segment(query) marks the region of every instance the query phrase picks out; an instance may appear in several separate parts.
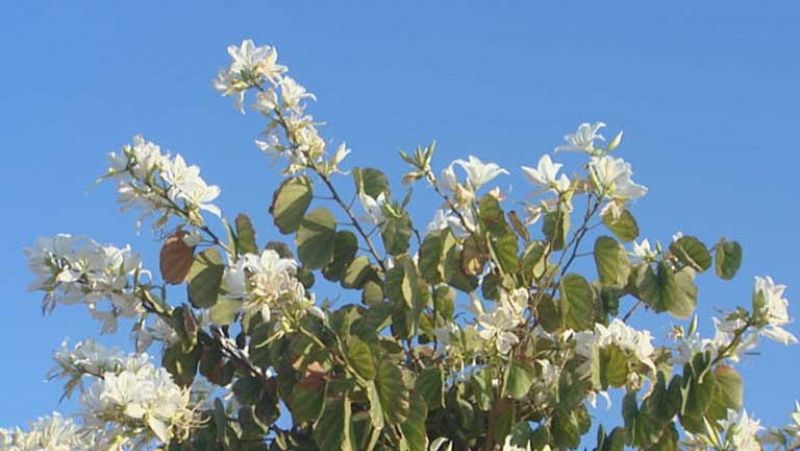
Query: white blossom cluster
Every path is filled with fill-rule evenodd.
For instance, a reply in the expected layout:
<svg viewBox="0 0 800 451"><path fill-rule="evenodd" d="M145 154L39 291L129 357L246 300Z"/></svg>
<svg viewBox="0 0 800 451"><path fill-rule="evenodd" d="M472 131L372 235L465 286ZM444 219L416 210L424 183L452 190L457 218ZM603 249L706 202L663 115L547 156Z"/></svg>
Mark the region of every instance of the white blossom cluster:
<svg viewBox="0 0 800 451"><path fill-rule="evenodd" d="M316 97L295 80L285 73L289 70L284 66L277 64L277 50L269 46L256 46L252 40L244 40L241 45L228 47L228 52L231 58L231 64L220 72L214 83L215 88L224 96L235 96L237 108L242 112L246 92L253 89L258 91L253 109L260 112L270 119L264 139L255 141L257 145L266 155L287 157L289 164L285 172L293 173L309 167L314 168L326 176L336 172L341 172L338 167L350 151L343 142L326 161L326 143L318 132L314 118L306 113L306 99L316 100ZM281 128L284 133L283 140L277 132Z"/></svg>
<svg viewBox="0 0 800 451"><path fill-rule="evenodd" d="M138 135L133 138L133 144L124 146L120 153L112 152L108 155L110 164L106 177L118 180L118 200L124 210L135 209L140 211L140 219L157 214L161 216L155 223L156 228L165 225L170 214L177 214L187 220L193 225L202 225L204 221L200 212L206 211L216 216L221 216L220 208L212 203L220 195L220 188L215 185L209 185L200 175L200 168L195 165L188 165L180 154L173 157L161 151L159 146Z"/></svg>
<svg viewBox="0 0 800 451"><path fill-rule="evenodd" d="M134 371L149 363L149 358L147 354L140 354L134 353L126 354L116 347L106 347L91 339L87 339L77 343L71 348L67 340L62 341L61 348L53 353L53 359L56 365L49 373L51 377L65 378L78 381L83 375L88 375L101 378L105 373L126 370Z"/></svg>
<svg viewBox="0 0 800 451"><path fill-rule="evenodd" d="M92 380L87 390L81 387L79 422L56 414L33 423L28 431L0 429L0 450L77 450L102 449L106 450L141 449L156 440L167 444L173 437L185 437L191 428L197 424L196 412L203 396L193 395L192 390L176 385L166 369L154 366L148 354L142 353L125 354L119 348L108 348L86 339L70 348L66 342L52 356L57 365L51 372L52 377L67 378L66 394L70 393L85 376Z"/></svg>
<svg viewBox="0 0 800 451"><path fill-rule="evenodd" d="M716 427L720 430L712 429L713 425L707 425L708 430L704 433L694 434L686 432L686 438L683 443L685 449L691 451L704 451L710 449L716 450L761 451L762 447L758 439L759 432L763 429L759 421L753 418L744 410L740 412L729 408L726 418L718 421Z"/></svg>
<svg viewBox="0 0 800 451"><path fill-rule="evenodd" d="M436 182L437 187L452 201L435 212L434 219L428 226L428 231L441 230L449 227L458 237L475 230L475 218L471 205L476 199L479 190L500 175L508 174L507 170L492 162L485 163L475 156L469 155L467 160L459 159L455 160L442 171L440 177ZM460 167L466 174L464 181L460 181L456 172L456 167ZM499 199L502 198L501 190L497 187L489 191Z"/></svg>
<svg viewBox="0 0 800 451"><path fill-rule="evenodd" d="M785 285L776 284L771 277L755 277L752 318L749 322L738 312L731 313L722 319L713 318L715 332L713 338L701 338L700 334L694 331L685 332L680 326L674 330L672 336L675 341L675 351L672 356L673 363L680 364L689 363L695 354L710 351L713 357L724 351L724 357L732 362L738 362L743 354L755 348L759 336L763 336L785 345L795 344L799 341L794 335L783 328L791 320L788 314L788 300L784 297Z"/></svg>
<svg viewBox="0 0 800 451"><path fill-rule="evenodd" d="M513 330L525 322L524 312L527 307L529 296L527 289L521 288L509 293L502 291L494 308L489 311L485 310L481 302L475 293L471 294L473 312L476 316L478 328L478 337L491 349L504 355L509 353L513 345L518 344L519 338Z"/></svg>
<svg viewBox="0 0 800 451"><path fill-rule="evenodd" d="M32 421L27 431L17 428L8 429L0 428L0 451L88 451L97 449L93 434L87 432L71 418L63 416L55 411L52 415Z"/></svg>
<svg viewBox="0 0 800 451"><path fill-rule="evenodd" d="M652 359L655 350L652 344L652 336L648 330L640 331L628 325L616 317L606 326L597 322L593 331L586 331L574 332L575 352L589 361L594 357L594 349L600 349L611 346L616 347L630 357L654 370L655 366Z"/></svg>
<svg viewBox="0 0 800 451"><path fill-rule="evenodd" d="M309 313L321 318L325 315L314 303L313 297L309 298L304 287L296 277L298 263L292 258L282 258L274 250L266 249L260 255L245 254L232 266L225 268L224 281L230 298L243 301L243 310L247 316L259 313L265 321L270 321L277 312L279 319Z"/></svg>
<svg viewBox="0 0 800 451"><path fill-rule="evenodd" d="M45 292L44 305L45 310L51 310L59 303L64 305L85 304L89 309L92 316L103 322L103 332L113 332L116 328L118 317L132 318L143 313L143 307L134 292L141 277L149 277L149 273L142 269L140 257L131 251L130 247L118 248L111 245L101 245L93 240L64 234L60 234L53 237L39 238L32 247L26 249L27 265L36 278L28 288L33 291L41 291ZM110 310L102 311L98 309L98 303L104 300L110 300Z"/></svg>
<svg viewBox="0 0 800 451"><path fill-rule="evenodd" d="M118 372L107 372L82 394L80 401L83 408L83 417L86 427L96 427L101 432L102 441L110 443L118 442L122 439L136 443L146 443L155 438L164 443L168 443L172 437L185 437L189 430L196 422L194 409L190 401L190 390L176 385L167 370L148 363L137 368L125 369Z"/></svg>

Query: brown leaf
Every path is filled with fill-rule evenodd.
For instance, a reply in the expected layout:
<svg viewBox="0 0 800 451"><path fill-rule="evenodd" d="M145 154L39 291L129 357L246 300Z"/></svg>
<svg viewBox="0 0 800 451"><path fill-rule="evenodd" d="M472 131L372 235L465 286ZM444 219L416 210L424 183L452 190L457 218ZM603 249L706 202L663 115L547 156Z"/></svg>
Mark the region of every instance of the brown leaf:
<svg viewBox="0 0 800 451"><path fill-rule="evenodd" d="M186 245L183 239L189 233L179 230L165 240L160 252L160 269L162 278L166 283L175 285L183 283L192 266L195 247Z"/></svg>

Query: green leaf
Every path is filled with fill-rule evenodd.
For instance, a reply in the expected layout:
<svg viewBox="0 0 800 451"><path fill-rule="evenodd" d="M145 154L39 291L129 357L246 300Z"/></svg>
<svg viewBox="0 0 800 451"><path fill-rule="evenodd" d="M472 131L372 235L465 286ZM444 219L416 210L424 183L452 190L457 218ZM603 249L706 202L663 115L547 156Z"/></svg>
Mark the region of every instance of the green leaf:
<svg viewBox="0 0 800 451"><path fill-rule="evenodd" d="M517 360L512 360L507 373L506 388L506 394L518 400L525 398L528 394L532 385L536 378L533 369L525 363Z"/></svg>
<svg viewBox="0 0 800 451"><path fill-rule="evenodd" d="M343 398L329 398L326 402L323 412L313 429L313 434L315 442L320 449L325 450L338 450L351 449L352 445L350 444L349 435L351 411L349 401L346 396Z"/></svg>
<svg viewBox="0 0 800 451"><path fill-rule="evenodd" d="M595 322L594 291L591 285L588 281L578 274L571 273L564 276L561 280L559 286L561 297L561 312L563 316L566 327L576 330L587 330L593 328Z"/></svg>
<svg viewBox="0 0 800 451"><path fill-rule="evenodd" d="M609 210L602 217L602 221L611 232L618 238L623 241L628 242L635 240L639 235L639 229L636 221L632 214L627 210L622 211L618 218L614 218L613 212Z"/></svg>
<svg viewBox="0 0 800 451"><path fill-rule="evenodd" d="M487 194L482 197L479 202L479 220L484 231L497 237L512 233L505 219L503 210L497 198L491 194Z"/></svg>
<svg viewBox="0 0 800 451"><path fill-rule="evenodd" d="M320 377L306 377L294 385L289 403L294 423L301 424L307 422L316 422L320 415L324 406L326 393L324 380Z"/></svg>
<svg viewBox="0 0 800 451"><path fill-rule="evenodd" d="M434 410L444 405L443 391L444 381L444 374L440 368L434 366L423 369L419 374L415 382L415 391L421 395L423 399L427 400L430 409Z"/></svg>
<svg viewBox="0 0 800 451"><path fill-rule="evenodd" d="M389 194L389 183L387 178L383 172L377 169L371 168L355 168L352 170L356 191L360 193L364 193L376 199L381 193Z"/></svg>
<svg viewBox="0 0 800 451"><path fill-rule="evenodd" d="M508 233L499 237L490 236L489 241L490 250L493 257L505 274L514 274L519 270L518 245L517 237L512 233Z"/></svg>
<svg viewBox="0 0 800 451"><path fill-rule="evenodd" d="M323 268L323 276L327 279L333 281L338 281L344 276L349 265L353 261L358 250L358 240L354 233L346 230L341 230L336 232L334 239L334 248L332 261Z"/></svg>
<svg viewBox="0 0 800 451"><path fill-rule="evenodd" d="M189 299L193 306L200 308L210 308L216 303L218 299L224 271L225 267L217 250L213 248L209 248L197 255L196 255L188 276L189 284Z"/></svg>
<svg viewBox="0 0 800 451"><path fill-rule="evenodd" d="M423 277L428 283L435 284L439 283L443 280L443 275L440 269L442 261L444 248L445 234L449 232L445 231L431 231L423 240L419 250L419 266Z"/></svg>
<svg viewBox="0 0 800 451"><path fill-rule="evenodd" d="M376 368L372 353L369 346L365 342L354 336L350 336L347 340L347 359L350 365L357 374L366 380L372 380L375 376L376 372Z"/></svg>
<svg viewBox="0 0 800 451"><path fill-rule="evenodd" d="M210 308L209 313L210 320L212 324L223 326L232 324L234 322L236 314L242 309L242 301L232 299L224 297L221 297L217 303Z"/></svg>
<svg viewBox="0 0 800 451"><path fill-rule="evenodd" d="M670 251L684 264L691 267L697 271L701 272L707 270L711 264L711 256L705 245L696 238L691 236L685 236L673 242L670 246Z"/></svg>
<svg viewBox="0 0 800 451"><path fill-rule="evenodd" d="M741 266L742 258L742 247L737 241L728 241L723 239L716 245L715 262L715 266L716 274L721 278L725 280L730 280L735 276Z"/></svg>
<svg viewBox="0 0 800 451"><path fill-rule="evenodd" d="M288 178L280 185L273 195L273 199L269 211L274 218L275 225L277 226L281 233L287 234L295 232L301 224L303 218L313 198L312 182L308 177L304 176Z"/></svg>
<svg viewBox="0 0 800 451"><path fill-rule="evenodd" d="M455 304L456 292L450 286L441 285L434 288L434 307L436 310L437 319L443 320L445 323L453 321L455 312Z"/></svg>
<svg viewBox="0 0 800 451"><path fill-rule="evenodd" d="M657 312L668 311L676 317L685 318L691 315L696 306L697 288L694 282L691 269L684 269L674 274L667 262L657 262L655 272L650 265L644 265L638 269L637 278L637 289L639 297L643 301Z"/></svg>
<svg viewBox="0 0 800 451"><path fill-rule="evenodd" d="M601 284L605 287L623 287L626 285L630 271L630 265L626 251L615 239L607 236L601 236L596 240L594 248L594 257Z"/></svg>
<svg viewBox="0 0 800 451"><path fill-rule="evenodd" d="M310 212L303 218L297 233L295 241L297 246L298 256L301 262L310 269L317 269L322 267L331 261L335 245L336 223L334 216L330 211L324 208L318 208Z"/></svg>
<svg viewBox="0 0 800 451"><path fill-rule="evenodd" d="M348 266L342 279L341 283L344 288L361 288L367 281L374 272L370 264L368 257L364 256L359 256L352 261Z"/></svg>
<svg viewBox="0 0 800 451"><path fill-rule="evenodd" d="M713 396L706 415L712 420L717 420L725 418L729 409L738 410L743 406L743 379L736 370L729 366L725 365L719 365L714 370L714 374L716 382Z"/></svg>
<svg viewBox="0 0 800 451"><path fill-rule="evenodd" d="M408 419L400 425L404 440L410 451L426 451L428 448L428 441L426 433L425 424L427 416L427 407L426 403L420 395L416 393L411 397L411 401Z"/></svg>
<svg viewBox="0 0 800 451"><path fill-rule="evenodd" d="M258 254L258 248L256 240L256 235L254 227L250 219L247 215L242 213L237 216L235 220L236 230L236 234L238 238L239 250L239 254Z"/></svg>
<svg viewBox="0 0 800 451"><path fill-rule="evenodd" d="M406 212L402 212L398 217L390 214L386 215L386 219L381 234L385 250L389 255L396 256L403 254L408 250L412 233L410 218Z"/></svg>
<svg viewBox="0 0 800 451"><path fill-rule="evenodd" d="M529 243L523 254L521 263L523 274L527 279L525 280L533 281L537 280L544 275L546 268L545 254L546 248L546 244L541 241L534 241Z"/></svg>
<svg viewBox="0 0 800 451"><path fill-rule="evenodd" d="M443 270L445 282L449 285L461 291L468 293L475 290L478 285L478 281L476 277L466 275L461 268L461 251L458 245L458 241L453 237L452 233L445 234L444 251L445 259L443 265Z"/></svg>
<svg viewBox="0 0 800 451"><path fill-rule="evenodd" d="M628 371L628 359L624 352L615 346L608 346L599 350L600 376L601 387L605 390L608 386L615 387L624 387L627 381Z"/></svg>
<svg viewBox="0 0 800 451"><path fill-rule="evenodd" d="M378 394L385 417L391 422L396 423L402 423L408 418L410 407L409 393L403 383L402 373L399 367L394 363L388 360L383 360L379 366L375 380Z"/></svg>
<svg viewBox="0 0 800 451"><path fill-rule="evenodd" d="M556 251L564 248L567 241L567 237L570 227L570 215L564 211L558 210L556 211L548 212L544 217L542 230L547 240L551 245L552 250Z"/></svg>
<svg viewBox="0 0 800 451"><path fill-rule="evenodd" d="M196 346L187 352L183 348L179 343L164 349L162 360L162 365L173 377L176 384L183 386L189 386L194 381L200 358L201 349L200 346Z"/></svg>

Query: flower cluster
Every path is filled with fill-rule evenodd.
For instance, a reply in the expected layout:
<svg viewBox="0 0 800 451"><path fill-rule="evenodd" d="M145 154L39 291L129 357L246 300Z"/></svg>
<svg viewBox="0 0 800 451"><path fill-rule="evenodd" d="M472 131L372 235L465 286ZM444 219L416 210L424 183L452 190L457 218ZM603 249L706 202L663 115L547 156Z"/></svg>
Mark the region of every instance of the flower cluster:
<svg viewBox="0 0 800 451"><path fill-rule="evenodd" d="M575 347L575 352L588 360L593 359L594 349L600 349L611 346L615 347L637 362L655 370L655 366L652 358L655 350L652 344L652 336L648 330L639 331L629 326L616 317L608 326L597 323L593 331L583 331L574 333Z"/></svg>
<svg viewBox="0 0 800 451"><path fill-rule="evenodd" d="M796 344L798 341L795 336L782 328L791 321L788 314L788 300L782 296L787 286L775 284L771 277L755 277L755 290L753 302L753 312L756 324L760 330L760 334L778 342L785 344Z"/></svg>
<svg viewBox="0 0 800 451"><path fill-rule="evenodd" d="M471 295L473 312L476 316L478 328L478 335L484 342L489 347L504 355L509 353L513 345L519 342L519 338L513 331L526 320L523 315L528 303L529 295L527 289L521 288L509 293L502 291L496 306L491 311L486 311L476 294Z"/></svg>
<svg viewBox="0 0 800 451"><path fill-rule="evenodd" d="M128 440L132 442L147 443L155 438L164 443L168 443L172 437L185 437L189 430L196 422L194 410L190 402L190 391L175 384L166 369L154 367L150 362L137 368L126 368L116 372L106 372L80 397L83 408L83 417L87 427L94 427L103 431L102 436L104 440L118 443L122 440Z"/></svg>
<svg viewBox="0 0 800 451"><path fill-rule="evenodd" d="M143 309L135 291L142 278L149 277L149 273L142 268L139 256L131 251L130 247L118 248L111 245L101 245L90 239L75 237L65 234L60 234L53 237L39 238L33 246L25 250L29 269L37 278L28 288L33 291L41 291L45 292L44 305L45 310L51 310L58 304L71 305L81 303L86 304L93 317L102 321L104 333L116 331L117 317L131 318L141 314ZM111 304L109 311L97 310L97 304L104 300L109 300Z"/></svg>
<svg viewBox="0 0 800 451"><path fill-rule="evenodd" d="M26 432L19 428L7 429L0 428L0 451L22 451L35 450L58 451L88 451L97 449L93 434L84 430L71 418L63 416L56 412L49 416L40 418L31 423Z"/></svg>
<svg viewBox="0 0 800 451"><path fill-rule="evenodd" d="M716 427L708 424L706 433L694 434L686 432L686 438L683 444L685 449L693 451L704 451L710 449L719 450L758 451L762 449L758 439L758 434L763 428L758 420L754 419L744 410L740 412L729 408L726 418L718 421Z"/></svg>
<svg viewBox="0 0 800 451"><path fill-rule="evenodd" d="M315 306L313 298L309 298L302 284L296 277L297 263L294 259L281 257L275 250L266 249L260 255L245 254L232 266L225 269L224 280L230 298L243 301L243 311L248 317L260 312L263 320L269 322L277 312L279 319L301 315L307 312L319 317L325 316L322 310Z"/></svg>
<svg viewBox="0 0 800 451"><path fill-rule="evenodd" d="M56 365L49 373L50 378L62 378L68 380L66 389L67 395L80 382L83 376L101 377L108 372L118 372L124 369L134 371L149 363L149 357L145 354L125 354L118 348L109 348L101 345L91 339L78 342L75 346L70 347L67 340L63 341L60 349L54 352L53 359Z"/></svg>
<svg viewBox="0 0 800 451"><path fill-rule="evenodd" d="M140 219L156 214L161 215L155 223L156 227L164 226L172 213L197 226L205 224L200 211L206 211L216 216L221 216L221 211L213 202L220 194L220 187L208 184L200 175L200 168L195 165L188 165L180 154L173 157L162 152L159 146L137 135L133 140L133 144L124 146L120 153L112 152L108 155L110 164L106 177L118 180L118 200L124 210L133 209L141 210Z"/></svg>
<svg viewBox="0 0 800 451"><path fill-rule="evenodd" d="M472 204L477 198L478 191L484 186L500 175L507 175L508 171L502 168L493 162L485 163L475 156L470 155L467 160L459 159L455 160L442 171L439 179L430 179L447 198L448 202L436 211L434 218L428 226L428 230L439 230L450 227L456 235L460 236L475 230L475 221ZM460 167L466 174L465 180L461 183L456 173L456 167ZM501 190L497 187L489 192L498 199L502 198Z"/></svg>
<svg viewBox="0 0 800 451"><path fill-rule="evenodd" d="M221 71L214 83L217 90L224 96L236 96L237 107L242 113L245 95L248 90L254 89L258 91L253 108L268 117L270 121L267 127L264 139L256 141L256 146L269 156L284 156L289 163L285 173L293 173L310 167L326 176L336 172L343 173L338 167L350 151L345 144L341 144L330 158L326 159L326 144L318 132L314 118L305 112L307 98L316 101L316 97L295 80L286 74L287 67L277 64L277 51L269 46L256 46L252 40L244 40L240 46L229 46L228 52L232 60L230 66ZM276 130L283 130L284 134L283 139Z"/></svg>

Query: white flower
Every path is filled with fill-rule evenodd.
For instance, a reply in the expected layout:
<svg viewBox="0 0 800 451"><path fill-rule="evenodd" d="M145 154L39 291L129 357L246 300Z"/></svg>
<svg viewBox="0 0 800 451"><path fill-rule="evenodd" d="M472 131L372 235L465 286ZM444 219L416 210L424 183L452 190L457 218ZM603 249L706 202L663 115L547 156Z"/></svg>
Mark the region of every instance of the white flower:
<svg viewBox="0 0 800 451"><path fill-rule="evenodd" d="M308 98L316 101L316 97L311 93L308 93L305 88L290 77L286 76L280 81L281 95L284 104L287 108L296 109L300 107L300 103L303 99Z"/></svg>
<svg viewBox="0 0 800 451"><path fill-rule="evenodd" d="M233 60L230 66L230 71L235 73L248 72L255 72L271 80L276 80L279 75L286 71L285 67L276 64L277 60L277 50L269 46L264 46L256 47L252 40L248 39L243 41L239 47L232 45L227 48L228 53Z"/></svg>
<svg viewBox="0 0 800 451"><path fill-rule="evenodd" d="M593 181L601 195L615 199L626 200L633 200L644 196L647 192L647 188L641 185L634 183L631 179L633 172L630 164L621 159L608 156L594 157L589 164L590 174Z"/></svg>
<svg viewBox="0 0 800 451"><path fill-rule="evenodd" d="M235 265L226 268L223 278L230 298L243 301L243 309L246 314L260 313L265 321L270 321L278 313L278 318L285 314L304 314L309 313L320 318L324 318L324 312L315 305L313 298L307 298L305 289L296 277L298 264L295 260L288 258L281 258L277 252L270 249L263 251L260 255L248 254L241 257Z"/></svg>
<svg viewBox="0 0 800 451"><path fill-rule="evenodd" d="M453 163L452 163L442 170L441 175L437 182L438 187L444 191L449 192L455 192L458 184Z"/></svg>
<svg viewBox="0 0 800 451"><path fill-rule="evenodd" d="M277 94L273 88L269 88L265 91L259 92L256 96L256 101L253 107L255 110L260 112L266 115L270 115L277 105Z"/></svg>
<svg viewBox="0 0 800 451"><path fill-rule="evenodd" d="M148 428L152 437L166 444L176 433L191 426L194 414L190 401L190 392L174 383L169 373L163 368L156 368L151 363L134 370L125 369L119 372L107 372L99 379L81 396L81 403L84 409L83 415L87 425L95 425L102 428L109 421L133 430Z"/></svg>
<svg viewBox="0 0 800 451"><path fill-rule="evenodd" d="M266 80L274 85L279 82L282 74L286 72L286 67L277 64L277 50L269 46L256 47L252 40L244 40L239 47L234 45L228 47L228 53L232 60L231 65L220 72L214 82L214 86L224 96L236 95L237 109L243 113L243 101L246 90Z"/></svg>
<svg viewBox="0 0 800 451"><path fill-rule="evenodd" d="M792 334L781 327L790 322L788 311L788 300L782 296L787 286L775 284L771 277L755 277L755 297L754 313L763 317L766 324L760 331L761 334L776 341L787 345L794 344L798 342L797 338Z"/></svg>
<svg viewBox="0 0 800 451"><path fill-rule="evenodd" d="M184 200L189 209L196 209L205 210L219 217L221 213L219 208L210 202L215 200L220 194L220 187L208 184L199 176L200 168L195 165L188 166L182 156L179 153L163 172L162 177L170 186L168 193L174 202L180 199Z"/></svg>
<svg viewBox="0 0 800 451"><path fill-rule="evenodd" d="M494 163L483 163L481 160L474 156L470 155L467 160L455 160L454 163L458 165L467 172L468 176L467 179L473 189L477 190L482 186L501 174L508 174L508 172Z"/></svg>
<svg viewBox="0 0 800 451"><path fill-rule="evenodd" d="M677 231L676 233L672 235L672 241L675 242L679 240L684 237L684 235L682 231Z"/></svg>
<svg viewBox="0 0 800 451"><path fill-rule="evenodd" d="M109 245L102 245L92 240L63 234L50 238L39 238L33 247L24 250L28 259L28 267L37 278L29 287L30 291L36 290L45 292L44 308L50 310L58 303L67 305L84 303L94 315L99 301L109 300L111 304L110 312L113 316L134 317L143 312L140 301L133 293L132 276L149 277L149 272L142 269L140 257L131 251L130 247L119 248Z"/></svg>
<svg viewBox="0 0 800 451"><path fill-rule="evenodd" d="M750 417L746 411L738 412L729 408L726 419L717 421L725 435L725 439L723 443L727 445L725 449L733 449L739 451L759 451L762 449L757 438L759 431L764 428L760 426L760 422Z"/></svg>
<svg viewBox="0 0 800 451"><path fill-rule="evenodd" d="M545 155L540 158L536 169L523 166L522 169L526 177L530 182L539 186L543 189L548 190L552 189L558 192L564 192L569 188L570 182L566 175L562 174L560 178L557 177L558 172L564 165L557 163L553 163L549 155Z"/></svg>
<svg viewBox="0 0 800 451"><path fill-rule="evenodd" d="M564 140L568 143L564 145L560 145L555 148L555 152L564 151L581 151L590 154L597 153L594 144L596 140L605 141L604 137L598 133L600 129L607 125L602 122L596 122L592 124L588 123L581 123L575 133L565 135Z"/></svg>
<svg viewBox="0 0 800 451"><path fill-rule="evenodd" d="M603 348L609 346L615 346L622 351L651 368L656 368L651 358L655 350L652 344L652 337L647 330L639 331L627 325L616 317L607 327L597 322L593 332L585 331L578 332L574 334L576 353L590 360L592 359L594 347Z"/></svg>
<svg viewBox="0 0 800 451"><path fill-rule="evenodd" d="M641 243L633 242L633 248L632 255L639 258L643 260L647 260L655 258L656 255L654 251L652 250L648 239L644 239Z"/></svg>
<svg viewBox="0 0 800 451"><path fill-rule="evenodd" d="M513 331L524 319L521 315L521 311L516 303L520 298L516 293L513 300L507 296L503 301L498 303L492 311L486 313L478 296L474 292L470 294L471 304L471 308L477 317L477 323L479 327L478 336L488 344L493 347L502 354L507 354L513 345L519 342L519 339Z"/></svg>
<svg viewBox="0 0 800 451"><path fill-rule="evenodd" d="M63 416L59 413L55 412L47 417L42 417L31 423L27 432L18 428L10 429L0 429L0 450L21 451L86 451L97 449L92 432L84 430L71 418Z"/></svg>
<svg viewBox="0 0 800 451"><path fill-rule="evenodd" d="M386 217L384 211L384 205L386 201L385 193L381 193L377 198L375 198L361 191L358 196L362 206L366 214L363 219L373 225L381 225L385 223Z"/></svg>

